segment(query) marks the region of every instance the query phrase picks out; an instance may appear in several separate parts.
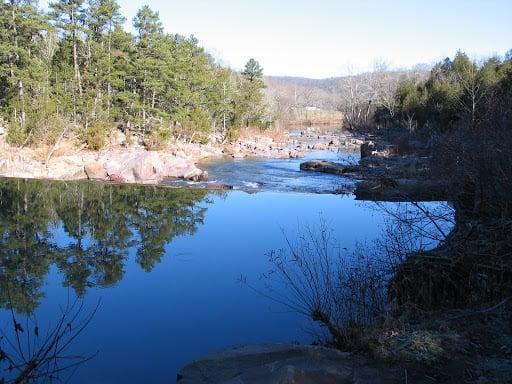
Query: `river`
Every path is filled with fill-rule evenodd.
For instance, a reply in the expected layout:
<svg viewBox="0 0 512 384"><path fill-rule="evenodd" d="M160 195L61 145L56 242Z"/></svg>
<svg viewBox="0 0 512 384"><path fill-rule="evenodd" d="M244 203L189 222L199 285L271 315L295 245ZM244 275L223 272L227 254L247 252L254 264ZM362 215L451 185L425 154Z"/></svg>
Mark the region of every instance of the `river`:
<svg viewBox="0 0 512 384"><path fill-rule="evenodd" d="M308 343L315 340L317 329L304 317L265 297L266 282L259 277L270 268L266 255L269 251L284 247L286 236L293 239L304 226L318 227L321 221L330 228L340 246L350 251L356 242L370 242L381 234L386 215L369 202L357 202L352 195L331 194L340 184L340 179L333 176L299 173L299 160L241 160L209 163L208 169L213 180L235 186L233 191L209 191L205 189L142 187L73 182L28 181L13 179L0 179L0 269L1 273L0 322L3 331L14 340L11 307L18 322L28 329L50 329L58 322L67 303L78 297L83 305L79 315L85 319L100 304L91 320L65 353L93 358L64 373L74 383L171 383L185 364L207 353L237 344L288 342ZM312 157L335 158L338 154L325 152L308 155Z"/></svg>

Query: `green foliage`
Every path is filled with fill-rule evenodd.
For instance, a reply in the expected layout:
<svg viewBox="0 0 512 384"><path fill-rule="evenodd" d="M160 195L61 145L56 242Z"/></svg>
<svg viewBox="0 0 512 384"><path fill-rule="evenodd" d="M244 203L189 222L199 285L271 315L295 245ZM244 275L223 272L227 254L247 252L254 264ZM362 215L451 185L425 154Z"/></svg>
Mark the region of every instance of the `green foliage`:
<svg viewBox="0 0 512 384"><path fill-rule="evenodd" d="M100 148L104 143L103 132L93 123L98 121L105 126L119 125L128 133L141 137L152 147L163 142L161 128L164 124L173 128L171 132L181 139L205 142L214 130L225 134L230 127L249 125L261 125L264 117L262 67L251 58L242 74L217 65L193 37L164 33L158 13L145 6L138 11L133 21L135 36L122 29L123 19L117 0L56 0L49 3L49 12L44 14L29 0L0 3L0 109L10 123L9 141L16 144L36 144L40 142L52 142L62 132L61 123L55 130L46 123L72 122L73 129L90 148Z"/></svg>
<svg viewBox="0 0 512 384"><path fill-rule="evenodd" d="M262 69L259 63L259 62L252 58L246 63L244 71L243 70L242 75L252 82L261 78L263 74L263 67Z"/></svg>
<svg viewBox="0 0 512 384"><path fill-rule="evenodd" d="M424 113L424 106L426 102L426 96L427 94L424 85L418 83L414 80L404 80L399 86L397 90L398 107L396 112L405 119L412 118L423 122L425 118Z"/></svg>
<svg viewBox="0 0 512 384"><path fill-rule="evenodd" d="M434 66L428 79L424 82L409 80L402 81L396 93L397 108L397 119L400 124L412 124L420 129L426 127L432 128L442 131L450 130L453 126L461 122L475 128L484 124L492 117L491 106L499 101L496 97L500 89L500 82L504 77L510 64L508 60L502 61L497 58L490 58L480 65L470 60L466 54L458 52L453 60L446 59Z"/></svg>
<svg viewBox="0 0 512 384"><path fill-rule="evenodd" d="M258 62L253 59L250 59L242 73L242 77L238 83L238 99L235 104L234 119L236 121L236 125L243 125L247 127L252 126L262 127L264 119L265 107L263 103L263 90L265 86L262 77L262 70Z"/></svg>
<svg viewBox="0 0 512 384"><path fill-rule="evenodd" d="M171 130L161 127L152 130L144 136L144 144L148 150L158 150L163 149L171 137Z"/></svg>
<svg viewBox="0 0 512 384"><path fill-rule="evenodd" d="M16 146L20 146L24 144L27 138L27 134L23 127L19 124L15 122L11 123L8 130L7 131L7 141L11 144Z"/></svg>
<svg viewBox="0 0 512 384"><path fill-rule="evenodd" d="M231 143L236 141L240 138L240 134L239 130L234 128L230 128L227 132L226 139Z"/></svg>
<svg viewBox="0 0 512 384"><path fill-rule="evenodd" d="M86 144L89 149L94 150L98 150L104 147L106 142L108 130L108 125L104 124L106 122L96 121L88 125L89 126L81 131L81 140Z"/></svg>
<svg viewBox="0 0 512 384"><path fill-rule="evenodd" d="M199 141L204 141L204 138L207 138L210 128L208 119L208 115L205 111L197 107L190 110L187 118L184 122L185 129L192 132L197 133L200 137Z"/></svg>
<svg viewBox="0 0 512 384"><path fill-rule="evenodd" d="M158 12L153 11L145 4L137 13L133 21L134 28L137 30L140 41L141 40L148 38L156 34L161 34L163 31L162 23L160 21Z"/></svg>

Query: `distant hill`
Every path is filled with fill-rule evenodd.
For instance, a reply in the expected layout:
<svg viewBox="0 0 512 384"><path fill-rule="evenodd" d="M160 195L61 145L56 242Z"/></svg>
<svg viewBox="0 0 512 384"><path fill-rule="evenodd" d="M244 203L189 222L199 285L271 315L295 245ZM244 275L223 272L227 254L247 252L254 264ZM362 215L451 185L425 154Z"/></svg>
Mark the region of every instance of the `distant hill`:
<svg viewBox="0 0 512 384"><path fill-rule="evenodd" d="M339 82L344 77L335 77L320 79L315 79L302 77L282 76L267 76L266 79L271 82L278 82L291 84L295 84L301 86L325 88L328 88Z"/></svg>
<svg viewBox="0 0 512 384"><path fill-rule="evenodd" d="M426 77L429 71L427 67L418 67L411 70L401 70L365 73L352 76L334 77L322 79L315 79L300 77L278 76L266 76L264 80L267 86L266 95L269 102L272 102L278 99L280 103L284 103L296 107L306 107L310 106L328 110L336 110L343 95L349 84L358 83L368 87L374 86L378 82L380 86L394 87L402 77L416 77L421 78Z"/></svg>
<svg viewBox="0 0 512 384"><path fill-rule="evenodd" d="M301 107L313 106L318 108L330 110L335 108L336 88L342 78L320 79L315 79L296 77L268 76L264 78L267 87L266 94L270 102L278 98L281 103L285 103L290 106Z"/></svg>

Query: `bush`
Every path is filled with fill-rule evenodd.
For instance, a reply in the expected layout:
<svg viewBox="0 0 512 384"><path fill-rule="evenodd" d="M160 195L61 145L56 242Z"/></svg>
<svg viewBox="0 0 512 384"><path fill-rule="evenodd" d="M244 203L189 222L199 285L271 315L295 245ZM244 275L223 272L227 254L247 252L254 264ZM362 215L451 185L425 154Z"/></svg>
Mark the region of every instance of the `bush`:
<svg viewBox="0 0 512 384"><path fill-rule="evenodd" d="M15 123L11 123L8 129L7 130L7 139L8 143L13 144L11 145L19 146L23 145L27 138L27 133L25 129L19 124Z"/></svg>
<svg viewBox="0 0 512 384"><path fill-rule="evenodd" d="M106 125L100 122L92 122L88 127L81 135L81 140L86 144L89 149L97 151L104 147L106 142L107 136L107 130Z"/></svg>
<svg viewBox="0 0 512 384"><path fill-rule="evenodd" d="M237 141L240 137L240 135L239 131L235 128L232 127L228 129L226 134L226 138L229 142L233 142Z"/></svg>
<svg viewBox="0 0 512 384"><path fill-rule="evenodd" d="M410 142L410 136L408 135L402 135L396 139L394 143L394 147L396 154L401 155L405 155L409 154L413 152L413 147Z"/></svg>
<svg viewBox="0 0 512 384"><path fill-rule="evenodd" d="M57 109L57 105L51 100L35 100L26 110L26 119L23 125L18 120L12 119L10 122L10 126L7 132L7 139L11 144L20 146L25 144L29 145L42 144L50 145L54 144L69 122L64 118L56 113Z"/></svg>
<svg viewBox="0 0 512 384"><path fill-rule="evenodd" d="M269 280L270 292L267 296L310 318L326 329L331 337L331 343L337 347L351 349L360 347L363 329L375 323L380 316L384 314L386 305L386 267L373 252L360 245L353 254L343 253L332 236L332 232L322 223L318 232L307 228L298 235L297 243L293 243L287 238L288 248L269 252L269 261L273 267L265 276ZM279 289L274 289L273 285L284 286L288 293L278 294Z"/></svg>
<svg viewBox="0 0 512 384"><path fill-rule="evenodd" d="M171 137L171 131L160 127L152 130L144 136L144 143L145 147L149 150L159 150L163 149L167 145L168 141Z"/></svg>

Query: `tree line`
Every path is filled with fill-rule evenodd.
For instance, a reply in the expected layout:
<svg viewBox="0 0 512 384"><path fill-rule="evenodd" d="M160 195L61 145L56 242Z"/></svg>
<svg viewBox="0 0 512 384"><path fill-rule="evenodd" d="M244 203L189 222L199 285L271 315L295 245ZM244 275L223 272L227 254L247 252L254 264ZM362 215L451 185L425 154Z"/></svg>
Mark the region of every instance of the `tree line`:
<svg viewBox="0 0 512 384"><path fill-rule="evenodd" d="M447 58L436 64L428 71L422 66L406 71L390 71L385 64L377 64L372 72L340 78L334 92L336 92L335 107L344 114L344 128L351 130L373 130L379 128L406 128L409 132L424 133L428 131L432 134L446 132L459 125L482 126L493 120L497 107L506 109L504 103L510 90L510 80L512 68L512 49L502 57L493 57L480 61L472 60L463 52L457 52L453 59Z"/></svg>
<svg viewBox="0 0 512 384"><path fill-rule="evenodd" d="M384 119L395 118L394 123L402 125L413 131L427 128L434 131L446 132L455 126L462 124L470 128L478 128L495 121L497 109L508 108L503 103L510 94L512 75L512 50L503 58L493 57L479 63L470 59L464 52L458 52L453 59L447 58L434 66L427 79L408 79L400 83L395 94L396 113L393 117L384 112L379 115ZM511 112L502 110L506 114Z"/></svg>
<svg viewBox="0 0 512 384"><path fill-rule="evenodd" d="M58 0L50 3L47 12L40 10L35 0L3 0L0 4L0 117L7 122L7 137L11 143L17 145L50 144L65 136L77 137L90 148L98 149L103 146L108 135L113 129L119 129L136 137L148 147L157 147L172 137L204 142L213 132L225 136L242 126L261 126L265 124L265 110L263 95L262 67L252 58L240 74L219 64L200 46L196 37L165 33L158 13L145 6L139 10L133 20L134 35L122 29L125 19L116 0Z"/></svg>

